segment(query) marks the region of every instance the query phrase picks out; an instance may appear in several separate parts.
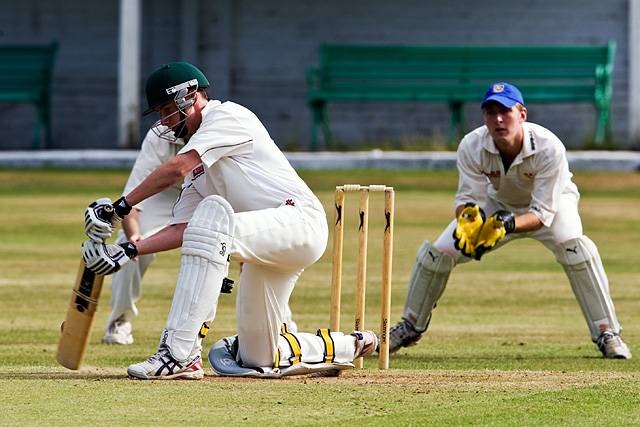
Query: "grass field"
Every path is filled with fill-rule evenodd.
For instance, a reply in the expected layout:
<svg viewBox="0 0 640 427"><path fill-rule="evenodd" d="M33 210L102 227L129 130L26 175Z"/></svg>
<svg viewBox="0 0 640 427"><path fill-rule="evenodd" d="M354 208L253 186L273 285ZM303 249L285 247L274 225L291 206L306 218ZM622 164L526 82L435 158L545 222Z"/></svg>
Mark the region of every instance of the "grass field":
<svg viewBox="0 0 640 427"><path fill-rule="evenodd" d="M215 377L209 367L204 382L142 382L126 378L126 365L146 359L155 349L172 297L179 260L178 251L160 254L145 280L139 318L134 323L135 344L124 348L99 344L111 294L107 279L83 371L74 372L59 367L54 358L61 322L64 318L79 260L84 206L99 196L117 197L126 179L127 171L78 171L0 170L0 389L0 425L293 425L335 425L356 424L403 425L639 425L640 421L640 317L639 305L640 173L577 173L575 179L582 191L581 211L586 232L598 245L610 278L611 290L626 339L637 357L629 361L603 360L588 337L587 327L563 272L550 253L535 241L517 241L479 261L457 267L436 310L428 335L420 344L393 355L390 371L377 371L374 357L365 361L365 370L345 372L340 378L291 378L280 380L234 379ZM454 171L322 171L301 173L323 202L332 219L333 186L345 183L382 183L397 187L392 319L398 320L404 303L407 279L416 251L423 239L435 239L450 219L457 178ZM290 302L300 329L312 331L329 323L330 250L318 263L305 271ZM378 330L381 240L379 235L382 200L372 195L367 324ZM356 235L345 233L345 271L343 301L343 331L351 330ZM235 330L234 296L221 296L217 318L204 348ZM354 231L356 197L347 200L347 230ZM235 264L230 277L237 278L238 270Z"/></svg>

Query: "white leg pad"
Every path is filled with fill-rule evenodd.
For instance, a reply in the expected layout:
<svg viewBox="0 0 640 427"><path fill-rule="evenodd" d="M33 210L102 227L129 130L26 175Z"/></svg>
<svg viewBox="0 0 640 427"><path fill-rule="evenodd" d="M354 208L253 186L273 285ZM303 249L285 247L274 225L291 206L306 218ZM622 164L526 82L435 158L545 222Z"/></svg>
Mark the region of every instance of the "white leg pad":
<svg viewBox="0 0 640 427"><path fill-rule="evenodd" d="M208 358L214 371L218 374L224 376L244 377L267 378L278 378L286 376L313 374L319 374L355 368L353 364L349 362L317 363L311 363L303 361L294 365L280 368L268 367L264 367L250 368L242 366L237 360L237 336L232 336L224 338L216 343L209 351Z"/></svg>
<svg viewBox="0 0 640 427"><path fill-rule="evenodd" d="M210 196L200 202L186 228L183 237L181 267L172 304L161 343L166 345L175 359L181 362L188 360L201 351L201 338L198 333L203 323L214 319L222 282L228 271L228 252L231 247L234 231L234 223L233 210L227 201L219 196Z"/></svg>
<svg viewBox="0 0 640 427"><path fill-rule="evenodd" d="M324 359L324 342L322 338L314 334L308 333L293 333L300 345L301 353L301 362L312 364L321 363ZM341 332L332 332L330 333L334 348L334 363L342 364L352 362L355 354L355 337L351 335L346 335ZM289 360L292 356L292 350L286 339L280 334L278 341L278 349L280 353L280 367L290 366Z"/></svg>
<svg viewBox="0 0 640 427"><path fill-rule="evenodd" d="M215 344L211 349L208 356L210 362L215 372L225 376L237 376L271 378L287 376L325 373L354 368L353 361L355 350L355 337L337 332L330 335L333 343L334 357L333 362L325 362L324 343L322 338L316 335L308 333L297 333L293 334L300 347L300 360L295 363L291 363L293 352L288 342L283 336L279 336L278 347L280 358L279 367L244 367L237 356L238 348L237 336L224 338Z"/></svg>
<svg viewBox="0 0 640 427"><path fill-rule="evenodd" d="M428 325L432 311L444 290L454 265L454 259L449 255L438 250L428 241L424 241L418 252L416 260L410 276L408 293L403 314L403 318L411 323L417 331L425 331Z"/></svg>
<svg viewBox="0 0 640 427"><path fill-rule="evenodd" d="M585 318L588 324L592 340L596 341L601 332L608 330L616 333L620 333L620 326L617 319L614 306L610 296L608 279L604 270L596 245L585 235L578 238L569 240L559 245L556 250L556 259L563 267Z"/></svg>

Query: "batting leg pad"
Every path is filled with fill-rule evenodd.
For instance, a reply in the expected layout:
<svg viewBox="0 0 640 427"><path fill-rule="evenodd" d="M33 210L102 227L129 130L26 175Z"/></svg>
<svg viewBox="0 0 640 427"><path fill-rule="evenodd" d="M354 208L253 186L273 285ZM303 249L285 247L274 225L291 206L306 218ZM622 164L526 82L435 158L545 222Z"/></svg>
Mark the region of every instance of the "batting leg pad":
<svg viewBox="0 0 640 427"><path fill-rule="evenodd" d="M617 334L620 330L613 303L610 297L608 279L604 270L596 245L585 235L578 238L569 240L559 245L556 249L556 259L563 266L572 288L588 324L592 340L595 342L601 333L608 330Z"/></svg>
<svg viewBox="0 0 640 427"><path fill-rule="evenodd" d="M228 252L232 244L234 229L234 221L233 210L227 201L218 196L210 196L200 202L184 232L182 248L181 267L171 308L161 343L166 345L175 359L181 363L201 351L202 338L199 334L202 324L213 320L222 283L228 272Z"/></svg>
<svg viewBox="0 0 640 427"><path fill-rule="evenodd" d="M314 363L305 361L306 357L301 361L285 367L273 366L275 367L247 367L243 366L241 361L238 361L238 341L237 336L233 336L224 338L216 343L209 351L208 358L214 371L218 374L224 376L246 377L269 378L279 378L285 376L312 374L318 374L328 372L332 372L354 368L353 364L349 362L330 362L323 358L318 362ZM353 347L350 352L353 354Z"/></svg>
<svg viewBox="0 0 640 427"><path fill-rule="evenodd" d="M418 252L416 260L410 276L408 293L403 314L403 318L411 323L417 331L421 332L427 329L432 311L444 290L454 265L454 259L449 255L438 250L428 241L424 241Z"/></svg>

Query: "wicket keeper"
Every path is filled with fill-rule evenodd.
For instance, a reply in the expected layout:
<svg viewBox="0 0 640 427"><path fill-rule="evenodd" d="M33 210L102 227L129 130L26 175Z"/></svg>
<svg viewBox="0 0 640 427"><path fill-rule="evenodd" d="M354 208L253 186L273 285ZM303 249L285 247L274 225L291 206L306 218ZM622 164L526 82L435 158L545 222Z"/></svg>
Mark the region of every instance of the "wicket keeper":
<svg viewBox="0 0 640 427"><path fill-rule="evenodd" d="M390 352L412 345L419 341L429 325L434 307L444 290L453 266L473 259L480 260L487 252L495 250L515 239L529 237L537 240L553 253L557 261L563 268L587 322L591 338L605 358L630 359L632 354L620 335L621 328L610 296L608 280L596 245L584 234L581 219L578 212L579 193L568 166L564 145L553 133L541 126L527 121L527 111L521 92L512 84L501 82L490 85L481 104L484 125L467 134L460 143L457 154L459 184L455 199L455 218L433 244L425 240L420 248L410 277L408 293L401 322L392 327L390 333Z"/></svg>

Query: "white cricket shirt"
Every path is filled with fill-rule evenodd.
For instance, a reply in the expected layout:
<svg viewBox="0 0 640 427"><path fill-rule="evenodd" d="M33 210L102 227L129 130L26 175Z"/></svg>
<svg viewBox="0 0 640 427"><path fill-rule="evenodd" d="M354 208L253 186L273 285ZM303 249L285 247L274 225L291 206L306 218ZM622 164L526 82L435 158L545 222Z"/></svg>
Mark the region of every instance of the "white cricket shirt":
<svg viewBox="0 0 640 427"><path fill-rule="evenodd" d="M568 193L579 195L577 188L571 180L572 174L569 170L565 147L559 139L552 132L537 124L526 122L522 124L524 129L524 138L522 150L516 157L506 173L498 150L486 126L482 126L469 133L462 139L457 152L457 165L459 173L459 183L455 201L456 207L469 202L485 205L487 198L493 199L515 213L533 212L546 227L550 226L558 209L558 199Z"/></svg>
<svg viewBox="0 0 640 427"><path fill-rule="evenodd" d="M178 154L196 150L202 159L202 163L194 168L185 178L182 193L173 210L172 224L188 222L199 202L208 195L219 195L227 200L236 212L244 212L277 207L287 203L323 209L319 201L306 184L297 174L281 151L273 141L259 119L247 108L229 101L223 103L212 99L202 110L202 122L199 128Z"/></svg>

